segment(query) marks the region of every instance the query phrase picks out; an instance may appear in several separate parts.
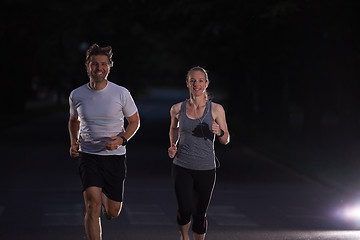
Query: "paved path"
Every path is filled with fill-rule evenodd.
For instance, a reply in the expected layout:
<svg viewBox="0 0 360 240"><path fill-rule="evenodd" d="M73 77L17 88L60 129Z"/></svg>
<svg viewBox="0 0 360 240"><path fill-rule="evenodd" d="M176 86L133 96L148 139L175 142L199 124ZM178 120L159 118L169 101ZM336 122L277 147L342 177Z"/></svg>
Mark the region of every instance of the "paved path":
<svg viewBox="0 0 360 240"><path fill-rule="evenodd" d="M218 169L218 179L208 215L209 223L208 240L236 239L253 240L262 239L360 239L360 232L355 231L360 226L355 222L345 221L337 212L346 205L347 199L339 193L279 167L246 148L233 143L225 147L217 145L217 154L222 166ZM0 239L8 240L17 239L68 239L85 239L83 224L84 209L76 161L68 156L67 113L58 113L46 117L36 118L19 126L10 127L2 133L0 150L3 154L0 181L2 192L0 196ZM175 220L176 202L171 184L170 173L171 161L166 155L168 144L167 140L168 122L158 120L143 122L141 129L128 146L128 175L126 186L124 208L119 218L111 221L103 220L103 239L152 240L179 239Z"/></svg>

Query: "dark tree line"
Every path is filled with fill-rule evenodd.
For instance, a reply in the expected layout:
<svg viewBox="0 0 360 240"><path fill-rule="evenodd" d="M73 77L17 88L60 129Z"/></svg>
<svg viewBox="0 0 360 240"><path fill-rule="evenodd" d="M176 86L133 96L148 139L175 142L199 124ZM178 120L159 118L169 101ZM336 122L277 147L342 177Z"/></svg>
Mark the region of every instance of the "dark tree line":
<svg viewBox="0 0 360 240"><path fill-rule="evenodd" d="M231 124L234 129L240 125L269 132L280 139L287 140L294 126L303 133L304 140L317 142L326 137L327 125L341 133L344 138L356 138L359 134L358 88L359 70L359 22L357 1L330 0L326 1L283 0L269 1L263 0L241 1L208 0L196 1L154 1L138 0L116 1L41 1L37 2L9 0L1 2L0 29L1 44L4 60L2 66L2 85L11 98L2 95L1 101L2 113L15 113L24 110L25 102L36 97L33 89L34 79L38 85L54 91L60 96L66 96L71 89L86 80L84 68L84 52L79 45L96 43L113 46L115 66L110 77L136 92L147 86L173 86L184 87L185 72L192 66L200 65L210 70L212 91L218 91L225 95L225 105L229 113L236 121Z"/></svg>

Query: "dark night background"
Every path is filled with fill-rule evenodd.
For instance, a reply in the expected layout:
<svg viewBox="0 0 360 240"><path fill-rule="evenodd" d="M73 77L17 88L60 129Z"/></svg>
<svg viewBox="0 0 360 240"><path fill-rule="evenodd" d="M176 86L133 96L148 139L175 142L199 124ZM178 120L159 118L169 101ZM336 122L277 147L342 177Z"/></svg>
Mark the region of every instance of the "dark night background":
<svg viewBox="0 0 360 240"><path fill-rule="evenodd" d="M2 54L1 100L2 128L24 121L35 115L44 114L54 108L67 108L67 97L71 90L88 81L84 67L85 49L93 43L113 47L115 64L108 79L130 89L135 99L145 94L147 88L174 88L185 89L184 79L187 70L197 64L208 69L211 83L209 89L215 101L220 102L225 108L233 143L252 145L267 154L271 154L285 165L315 172L327 167L332 168L343 167L345 171L359 166L359 74L360 54L358 1L330 0L326 1L296 0L273 0L230 1L222 0L190 1L148 1L144 0L110 1L20 1L4 0L1 4L0 27Z"/></svg>

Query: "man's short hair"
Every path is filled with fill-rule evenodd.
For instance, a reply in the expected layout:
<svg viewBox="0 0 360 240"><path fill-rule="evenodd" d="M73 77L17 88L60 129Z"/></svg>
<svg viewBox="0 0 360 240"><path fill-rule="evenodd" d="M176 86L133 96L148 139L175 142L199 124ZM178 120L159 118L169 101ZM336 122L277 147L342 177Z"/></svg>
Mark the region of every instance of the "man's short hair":
<svg viewBox="0 0 360 240"><path fill-rule="evenodd" d="M111 68L113 66L113 62L112 57L113 56L112 47L110 46L104 47L102 48L97 45L98 44L94 44L89 47L90 48L86 51L86 55L85 66L86 64L86 67L90 60L90 57L94 55L106 55L108 58L109 60L109 64Z"/></svg>

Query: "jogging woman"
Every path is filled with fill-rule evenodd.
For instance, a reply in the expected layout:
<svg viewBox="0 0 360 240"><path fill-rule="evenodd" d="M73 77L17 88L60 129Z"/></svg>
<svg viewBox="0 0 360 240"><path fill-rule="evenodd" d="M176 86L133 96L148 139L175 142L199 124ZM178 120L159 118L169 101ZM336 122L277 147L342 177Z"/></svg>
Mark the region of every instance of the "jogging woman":
<svg viewBox="0 0 360 240"><path fill-rule="evenodd" d="M177 220L182 240L189 240L189 230L192 222L192 228L193 236L195 240L205 239L205 235L207 230L207 224L206 215L216 180L216 163L214 149L214 142L216 137L221 144L228 144L230 139L225 116L225 111L221 105L210 101L206 90L209 84L208 74L206 70L200 67L194 67L189 70L187 74L186 84L189 90L190 98L182 102L173 105L170 110L171 120L169 133L170 143L168 150L169 157L173 159L172 174L178 206L178 211Z"/></svg>

